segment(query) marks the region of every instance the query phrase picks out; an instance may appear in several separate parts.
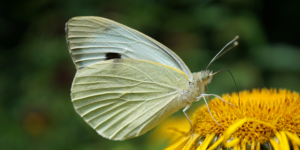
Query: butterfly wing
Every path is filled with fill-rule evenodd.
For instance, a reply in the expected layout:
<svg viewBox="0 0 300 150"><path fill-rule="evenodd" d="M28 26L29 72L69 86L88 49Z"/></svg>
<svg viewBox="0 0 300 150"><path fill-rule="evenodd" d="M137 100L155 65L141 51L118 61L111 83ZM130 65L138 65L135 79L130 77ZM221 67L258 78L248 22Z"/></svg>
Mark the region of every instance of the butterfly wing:
<svg viewBox="0 0 300 150"><path fill-rule="evenodd" d="M72 87L71 92L72 101L76 110L84 119L92 127L102 136L113 140L122 140L138 136L143 134L154 127L168 116L176 111L186 105L184 101L180 101L179 97L180 91L189 89L189 82L187 76L181 71L175 68L148 61L128 59L112 59L114 60L103 61L87 67L77 72Z"/></svg>
<svg viewBox="0 0 300 150"><path fill-rule="evenodd" d="M112 58L128 58L146 60L156 62L176 68L183 71L188 77L191 82L192 80L192 74L188 68L185 64L176 54L166 47L153 39L137 31L126 26L108 19L103 18L99 17L74 17L68 21L66 25L67 39L69 50L71 54L73 61L77 68L79 70L83 69L88 66L92 64Z"/></svg>

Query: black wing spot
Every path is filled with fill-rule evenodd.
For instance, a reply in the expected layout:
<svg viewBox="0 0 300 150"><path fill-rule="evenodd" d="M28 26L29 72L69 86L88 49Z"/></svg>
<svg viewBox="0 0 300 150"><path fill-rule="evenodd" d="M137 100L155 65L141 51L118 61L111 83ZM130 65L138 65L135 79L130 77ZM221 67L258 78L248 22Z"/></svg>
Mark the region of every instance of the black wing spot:
<svg viewBox="0 0 300 150"><path fill-rule="evenodd" d="M118 53L107 53L106 56L106 60L115 59L121 59L121 55Z"/></svg>

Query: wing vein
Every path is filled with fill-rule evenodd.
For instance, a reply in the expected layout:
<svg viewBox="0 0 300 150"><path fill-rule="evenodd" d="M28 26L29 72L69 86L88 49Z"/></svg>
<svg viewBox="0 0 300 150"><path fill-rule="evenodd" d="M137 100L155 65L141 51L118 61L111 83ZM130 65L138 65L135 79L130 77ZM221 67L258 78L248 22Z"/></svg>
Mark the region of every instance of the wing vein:
<svg viewBox="0 0 300 150"><path fill-rule="evenodd" d="M118 33L121 35L125 36L123 37L128 37L123 35L123 34L116 30L112 28L107 26L108 25L101 24L98 22L96 22L92 20L88 20L89 21L90 21L97 24L101 26L103 26ZM117 24L116 22L114 23L120 27L118 23ZM110 20L106 20L109 21L111 23L113 22ZM88 19L85 19L83 20L87 20ZM131 34L130 31L129 33Z"/></svg>
<svg viewBox="0 0 300 150"><path fill-rule="evenodd" d="M129 121L121 127L116 131L114 132L110 138L113 138L114 136L128 125L134 121L135 120L139 118L146 113L148 113L148 111L144 111L144 113L140 114L136 117L134 118L130 121ZM156 104L156 105L153 106L148 109L149 110L160 105L162 105L160 104L166 101L161 101L161 102ZM134 127L133 129L128 131L125 135L125 136L129 134L131 131L135 129ZM168 96L173 94L173 92L164 96L161 97L163 97ZM171 99L167 104L163 105L165 106L170 103ZM151 117L158 112L158 111L156 112L152 115L151 116ZM149 116L146 120L149 118L150 118Z"/></svg>

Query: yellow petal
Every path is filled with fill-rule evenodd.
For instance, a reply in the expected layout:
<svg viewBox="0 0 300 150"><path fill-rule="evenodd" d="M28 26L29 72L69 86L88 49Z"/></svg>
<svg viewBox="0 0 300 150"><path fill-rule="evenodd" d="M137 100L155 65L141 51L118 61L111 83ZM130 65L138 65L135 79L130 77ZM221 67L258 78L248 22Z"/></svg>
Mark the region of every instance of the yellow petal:
<svg viewBox="0 0 300 150"><path fill-rule="evenodd" d="M240 145L238 144L234 146L234 150L240 150Z"/></svg>
<svg viewBox="0 0 300 150"><path fill-rule="evenodd" d="M229 127L225 132L224 135L223 144L225 144L232 134L233 133L241 126L247 121L247 118L242 118L244 119L241 119L237 121L230 126Z"/></svg>
<svg viewBox="0 0 300 150"><path fill-rule="evenodd" d="M275 140L271 138L272 139L269 139L272 146L273 146L274 150L281 150L279 145Z"/></svg>
<svg viewBox="0 0 300 150"><path fill-rule="evenodd" d="M255 141L252 141L251 148L251 150L254 150L255 148Z"/></svg>
<svg viewBox="0 0 300 150"><path fill-rule="evenodd" d="M235 139L231 141L226 143L224 146L227 147L234 147L236 144L237 146L240 141L240 139L239 138L235 138Z"/></svg>
<svg viewBox="0 0 300 150"><path fill-rule="evenodd" d="M260 142L257 142L256 146L256 150L260 150Z"/></svg>
<svg viewBox="0 0 300 150"><path fill-rule="evenodd" d="M164 149L167 150L182 150L182 149L186 144L190 138L189 136L184 136L186 137L181 138L177 141L166 148Z"/></svg>
<svg viewBox="0 0 300 150"><path fill-rule="evenodd" d="M246 150L246 146L247 142L243 140L242 143L242 150Z"/></svg>
<svg viewBox="0 0 300 150"><path fill-rule="evenodd" d="M196 134L191 134L193 135L192 139L187 143L189 144L185 144L187 145L182 149L186 150L190 150L194 145L195 147L195 143L198 139L200 135Z"/></svg>
<svg viewBox="0 0 300 150"><path fill-rule="evenodd" d="M269 127L273 129L276 129L276 127L269 123L262 121L261 121L257 119L252 118L250 119L249 117L248 121L253 121L259 123L260 123Z"/></svg>
<svg viewBox="0 0 300 150"><path fill-rule="evenodd" d="M284 150L290 150L288 140L285 133L282 131L280 132L282 139L283 143L282 146Z"/></svg>
<svg viewBox="0 0 300 150"><path fill-rule="evenodd" d="M196 149L198 150L206 150L208 146L211 141L215 136L215 133L211 134L205 138L205 139L201 145Z"/></svg>
<svg viewBox="0 0 300 150"><path fill-rule="evenodd" d="M292 140L293 149L295 150L299 150L299 146L293 141Z"/></svg>
<svg viewBox="0 0 300 150"><path fill-rule="evenodd" d="M300 146L300 140L298 136L287 131L285 131L286 134L290 140L299 146Z"/></svg>
<svg viewBox="0 0 300 150"><path fill-rule="evenodd" d="M222 136L218 139L220 140L217 140L211 147L210 146L208 150L215 150L213 149L217 148L217 146L221 144L224 138L224 136Z"/></svg>

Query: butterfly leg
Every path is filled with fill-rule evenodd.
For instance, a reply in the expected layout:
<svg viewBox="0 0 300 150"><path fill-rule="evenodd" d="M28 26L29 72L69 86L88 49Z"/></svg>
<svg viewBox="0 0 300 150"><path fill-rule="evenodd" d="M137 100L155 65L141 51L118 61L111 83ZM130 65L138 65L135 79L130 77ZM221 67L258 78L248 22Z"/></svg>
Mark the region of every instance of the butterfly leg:
<svg viewBox="0 0 300 150"><path fill-rule="evenodd" d="M201 94L201 96L214 96L219 98L221 100L233 106L236 106L224 100L219 96L215 94ZM204 98L205 97L203 97L203 98Z"/></svg>
<svg viewBox="0 0 300 150"><path fill-rule="evenodd" d="M191 126L192 136L193 134L193 128L192 123L188 116L186 112L190 107L190 104L187 104L187 105L183 110L184 115L186 116Z"/></svg>
<svg viewBox="0 0 300 150"><path fill-rule="evenodd" d="M214 117L210 111L208 104L205 98L205 96L208 94L201 94L199 97L202 97L204 100L206 104L208 111L216 123L220 126L221 126ZM200 98L200 99L201 99L202 98Z"/></svg>
<svg viewBox="0 0 300 150"><path fill-rule="evenodd" d="M209 93L207 84L205 85L206 93L210 94ZM211 99L212 98L208 97L209 101L211 101Z"/></svg>

